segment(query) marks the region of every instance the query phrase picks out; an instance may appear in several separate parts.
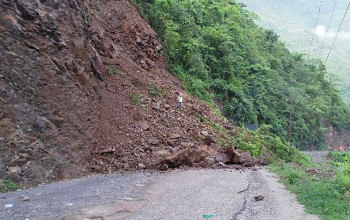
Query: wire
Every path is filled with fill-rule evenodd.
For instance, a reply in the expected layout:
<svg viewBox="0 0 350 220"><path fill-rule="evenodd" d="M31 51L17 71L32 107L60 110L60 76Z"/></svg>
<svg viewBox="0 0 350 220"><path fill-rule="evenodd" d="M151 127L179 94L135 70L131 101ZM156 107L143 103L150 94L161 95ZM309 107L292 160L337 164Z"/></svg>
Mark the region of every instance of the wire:
<svg viewBox="0 0 350 220"><path fill-rule="evenodd" d="M327 36L331 23L331 22L333 18L334 13L337 2L336 0L334 2L333 8L329 22L327 28L325 35L323 39L319 55L319 58L321 54L325 43L325 40Z"/></svg>
<svg viewBox="0 0 350 220"><path fill-rule="evenodd" d="M321 0L320 3L317 17L315 26L311 41L310 49L309 49L307 58L309 58L311 50L312 50L313 42L315 36L317 25L318 25L319 17L322 5L323 0Z"/></svg>
<svg viewBox="0 0 350 220"><path fill-rule="evenodd" d="M350 6L350 0L349 2L343 17L338 29L338 30L332 44L328 54L324 62L324 64L325 66L327 62L331 52L334 46L336 40L338 36L340 30L344 21Z"/></svg>

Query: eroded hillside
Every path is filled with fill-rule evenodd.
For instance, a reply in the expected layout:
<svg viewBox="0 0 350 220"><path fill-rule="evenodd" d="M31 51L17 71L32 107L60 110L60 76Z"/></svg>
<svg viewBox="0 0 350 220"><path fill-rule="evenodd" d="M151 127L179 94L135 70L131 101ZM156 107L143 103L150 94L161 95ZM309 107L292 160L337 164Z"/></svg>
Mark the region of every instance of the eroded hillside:
<svg viewBox="0 0 350 220"><path fill-rule="evenodd" d="M0 146L0 178L7 178L28 184L37 184L59 179L77 177L92 172L109 172L121 169L131 170L140 169L166 169L161 162L167 156L181 149L192 147L202 149L206 145L204 136L220 138L207 124L201 122L204 118L214 122L226 123L211 113L209 107L185 95L185 111L176 111L176 93L182 90L182 83L167 71L164 61L163 47L159 42L155 33L139 14L135 6L126 0L109 1L53 0L0 0L0 7ZM234 128L227 125L233 132Z"/></svg>

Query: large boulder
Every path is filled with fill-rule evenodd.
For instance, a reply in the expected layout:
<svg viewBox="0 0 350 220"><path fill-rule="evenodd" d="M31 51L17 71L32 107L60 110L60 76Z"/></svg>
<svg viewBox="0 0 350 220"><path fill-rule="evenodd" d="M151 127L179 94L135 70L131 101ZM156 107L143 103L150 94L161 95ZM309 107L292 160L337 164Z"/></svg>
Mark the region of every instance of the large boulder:
<svg viewBox="0 0 350 220"><path fill-rule="evenodd" d="M215 144L216 142L212 136L206 136L203 141L204 141L205 144L210 146L211 144Z"/></svg>
<svg viewBox="0 0 350 220"><path fill-rule="evenodd" d="M165 161L171 168L178 167L182 165L186 165L190 166L195 163L198 163L202 161L207 157L213 156L217 153L206 146L200 147L196 146L192 146L178 151L167 157L166 157Z"/></svg>
<svg viewBox="0 0 350 220"><path fill-rule="evenodd" d="M228 147L227 147L224 153L226 154L231 163L236 164L242 164L243 166L250 167L255 166L255 161L254 159L249 152L246 152L240 151L236 149L232 146Z"/></svg>
<svg viewBox="0 0 350 220"><path fill-rule="evenodd" d="M187 162L189 156L189 152L190 150L191 149L187 148L178 151L171 155L167 157L166 157L165 161L171 168L177 167L184 163L188 163Z"/></svg>
<svg viewBox="0 0 350 220"><path fill-rule="evenodd" d="M156 155L159 157L164 158L169 156L172 154L168 151L170 150L160 150L156 152Z"/></svg>
<svg viewBox="0 0 350 220"><path fill-rule="evenodd" d="M222 163L226 164L231 162L231 160L229 156L227 154L223 153L220 153L215 156L215 161L218 163Z"/></svg>
<svg viewBox="0 0 350 220"><path fill-rule="evenodd" d="M228 146L224 152L228 157L230 159L231 163L238 164L240 163L240 160L242 156L242 152L236 149L232 146Z"/></svg>
<svg viewBox="0 0 350 220"><path fill-rule="evenodd" d="M253 158L249 152L243 152L240 158L239 163L246 167L251 167L255 166L255 163Z"/></svg>
<svg viewBox="0 0 350 220"><path fill-rule="evenodd" d="M201 156L203 157L212 156L212 157L216 155L217 154L217 150L216 150L209 146L209 147L205 145L203 147L202 145L201 152Z"/></svg>
<svg viewBox="0 0 350 220"><path fill-rule="evenodd" d="M271 161L272 160L267 157L263 155L261 155L257 158L258 160L259 165L268 165Z"/></svg>

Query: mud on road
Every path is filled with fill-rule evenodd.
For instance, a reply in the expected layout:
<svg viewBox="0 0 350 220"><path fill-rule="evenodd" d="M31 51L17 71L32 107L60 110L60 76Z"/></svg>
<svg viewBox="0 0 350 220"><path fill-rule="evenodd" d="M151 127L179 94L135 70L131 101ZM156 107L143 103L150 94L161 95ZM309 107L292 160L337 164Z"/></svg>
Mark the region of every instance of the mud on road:
<svg viewBox="0 0 350 220"><path fill-rule="evenodd" d="M306 215L302 206L297 202L296 197L285 189L277 180L275 176L263 169L248 169L244 170L222 169L200 170L178 170L167 173L142 173L102 175L87 177L82 179L60 182L41 186L26 190L10 193L0 194L0 219L17 220L21 219L36 220L44 219L79 220L108 220L127 219L131 220L146 219L161 219L184 220L203 219L203 215L214 215L211 219L215 220L268 219L318 219L317 217ZM30 201L21 201L24 196L30 197ZM3 208L7 204L14 204L13 208ZM255 200L258 195L260 201Z"/></svg>

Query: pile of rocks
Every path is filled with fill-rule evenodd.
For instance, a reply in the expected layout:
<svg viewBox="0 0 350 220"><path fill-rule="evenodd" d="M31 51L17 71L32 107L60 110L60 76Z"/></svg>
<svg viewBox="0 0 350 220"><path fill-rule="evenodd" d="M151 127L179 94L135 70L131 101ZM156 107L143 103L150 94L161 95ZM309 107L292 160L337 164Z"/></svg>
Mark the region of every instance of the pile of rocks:
<svg viewBox="0 0 350 220"><path fill-rule="evenodd" d="M238 150L232 146L225 148L218 148L216 144L212 144L209 146L205 145L201 147L192 146L181 150L167 157L163 162L172 168L178 167L184 165L196 167L208 167L218 165L238 164L247 167L252 167L256 165L266 165L270 162L263 156L259 156L258 158L253 158L250 153Z"/></svg>
<svg viewBox="0 0 350 220"><path fill-rule="evenodd" d="M146 169L165 170L182 166L201 167L217 166L221 164L240 164L244 166L251 166L262 163L251 157L249 153L238 151L232 147L222 148L218 143L235 134L235 127L215 114L206 104L187 95L180 81L168 71L164 61L163 48L155 32L141 16L134 5L129 0L109 1L107 5L91 0L80 1L76 0L55 1L3 0L0 4L0 27L1 31L0 54L5 59L0 59L0 118L0 177L29 185L34 185L55 180L79 177L93 172L106 173L121 170L141 170ZM179 112L176 108L177 92L182 92L184 97L184 110ZM229 132L221 133L210 127L212 123L222 126Z"/></svg>

